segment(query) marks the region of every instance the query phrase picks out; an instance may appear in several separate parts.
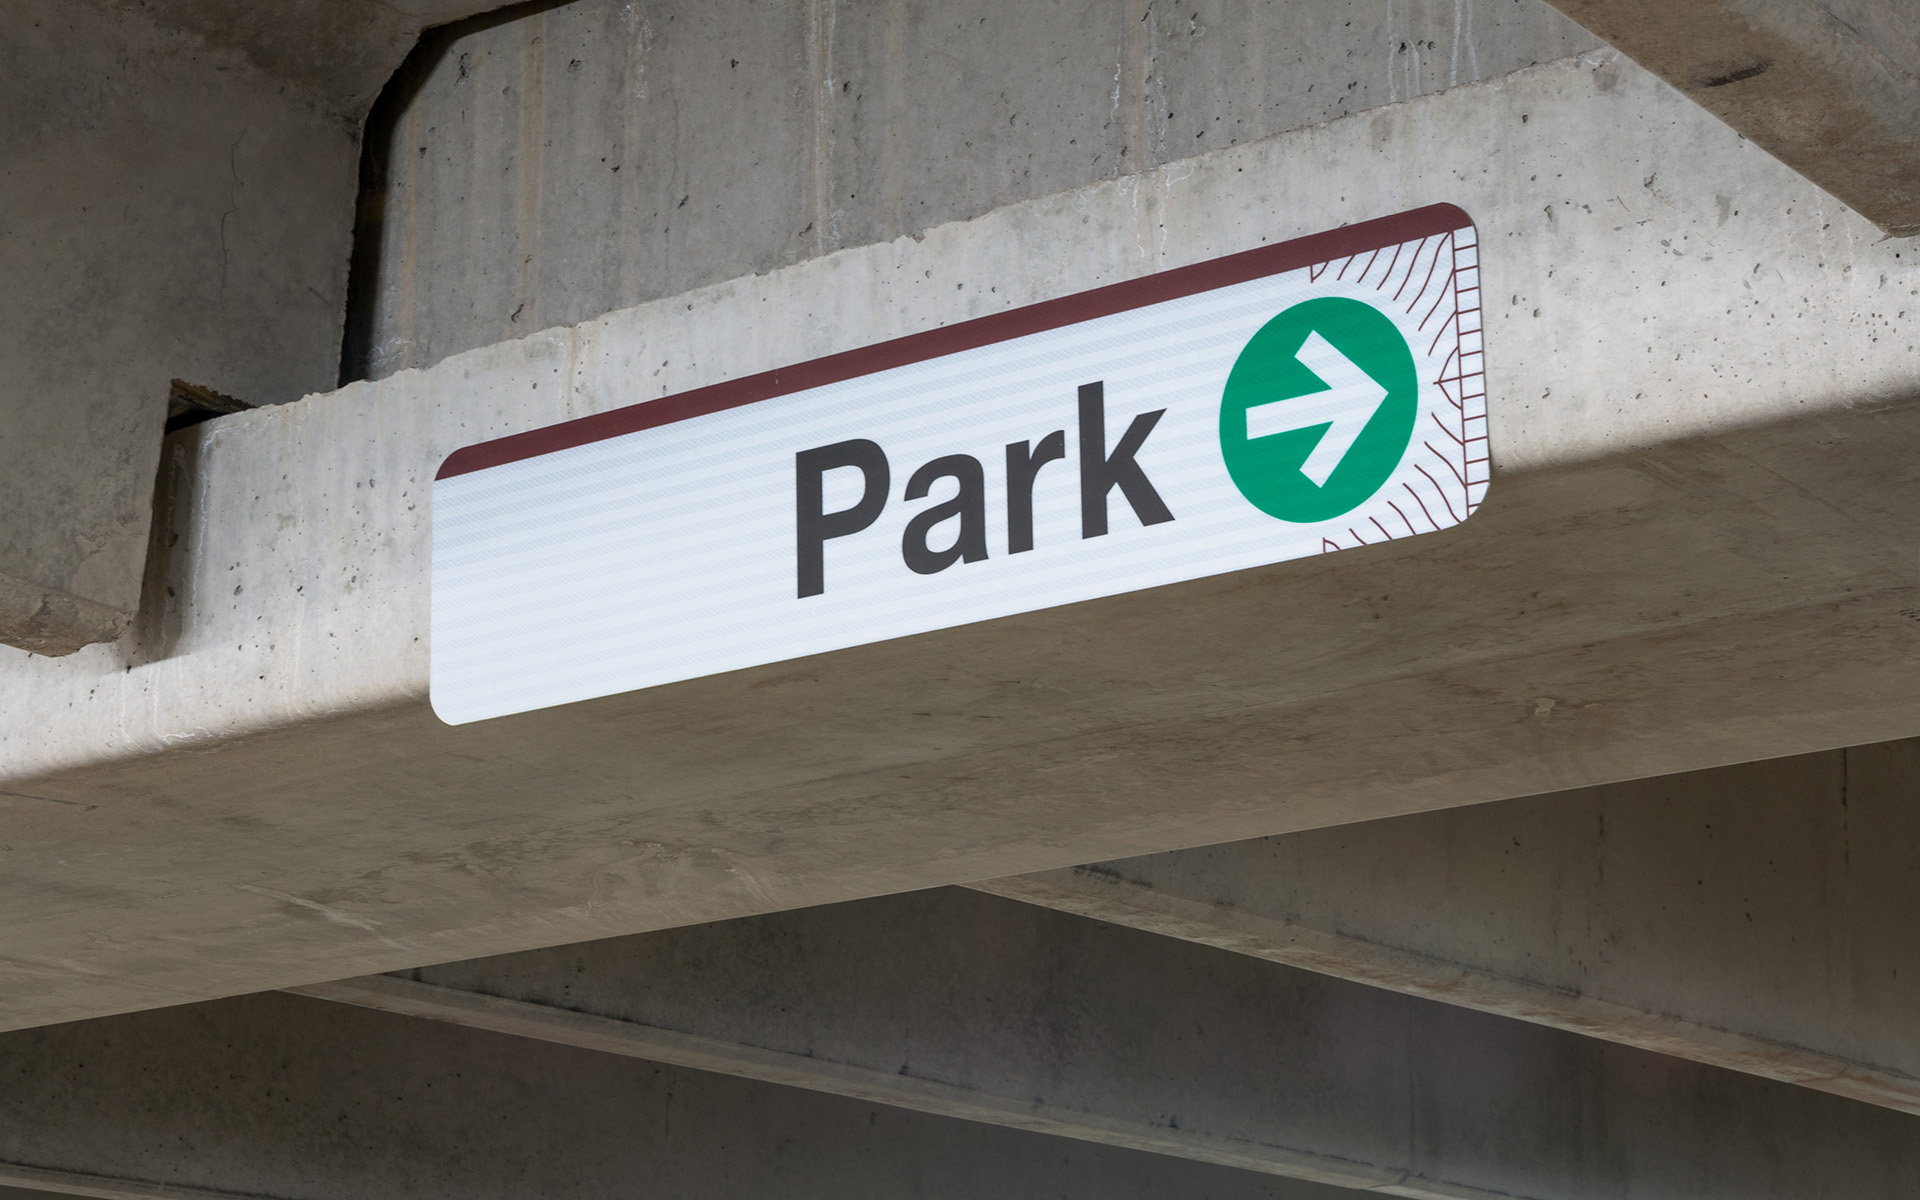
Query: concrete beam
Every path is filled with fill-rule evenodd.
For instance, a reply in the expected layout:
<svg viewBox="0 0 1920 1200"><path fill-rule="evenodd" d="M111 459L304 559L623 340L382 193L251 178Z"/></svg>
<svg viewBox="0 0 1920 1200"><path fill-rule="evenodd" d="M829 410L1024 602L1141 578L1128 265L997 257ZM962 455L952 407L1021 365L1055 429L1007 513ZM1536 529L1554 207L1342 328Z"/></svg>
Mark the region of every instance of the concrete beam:
<svg viewBox="0 0 1920 1200"><path fill-rule="evenodd" d="M1920 234L1920 10L1902 0L1547 0L1551 4L1677 88L1770 153L1897 238Z"/></svg>
<svg viewBox="0 0 1920 1200"><path fill-rule="evenodd" d="M1920 1113L1920 902L1911 867L1920 846L1920 743L1903 741L1127 860L974 885L1000 895L1400 991Z"/></svg>
<svg viewBox="0 0 1920 1200"><path fill-rule="evenodd" d="M0 1183L15 1186L0 1186L0 1200L41 1200L55 1196L78 1196L101 1200L243 1200L241 1194L213 1189L191 1188L146 1180L124 1179L75 1171L63 1171L0 1163Z"/></svg>
<svg viewBox="0 0 1920 1200"><path fill-rule="evenodd" d="M0 1036L0 1200L8 1184L52 1194L127 1200L387 1200L427 1195L479 1200L598 1200L611 1196L694 1196L725 1200L774 1195L787 1200L1157 1200L1169 1196L1204 1196L1219 1200L1343 1200L1340 1189L897 1108L291 996L271 994Z"/></svg>
<svg viewBox="0 0 1920 1200"><path fill-rule="evenodd" d="M1892 1196L1920 1176L1920 1120L1824 1095L951 889L574 946L302 989L303 994L500 1033L733 1075L851 1098L1366 1191L1421 1198L1689 1195L1746 1200L1824 1194ZM1771 1147L1764 1166L1749 1155L1751 1145Z"/></svg>
<svg viewBox="0 0 1920 1200"><path fill-rule="evenodd" d="M893 1069L850 1064L812 1053L745 1043L736 1027L718 1038L565 1008L386 976L372 976L293 989L308 997L495 1033L753 1080L942 1116L1352 1188L1389 1188L1406 1195L1430 1195L1403 1171L1252 1138L1170 1127L1137 1115L1082 1111L1022 1094L1011 1094Z"/></svg>
<svg viewBox="0 0 1920 1200"><path fill-rule="evenodd" d="M950 882L965 881L1920 733L1912 531L1920 522L1909 447L1920 431L1911 306L1920 287L1914 259L1647 75L1604 53L1469 87L679 297L290 405L222 418L175 436L146 616L124 642L57 661L3 656L7 947L0 1024L18 1026ZM441 457L463 443L1442 198L1463 204L1481 223L1496 480L1482 512L1457 531L460 728L440 726L427 708L428 481Z"/></svg>
<svg viewBox="0 0 1920 1200"><path fill-rule="evenodd" d="M1920 1187L1920 1120L1904 1114L957 889L939 890L426 969L412 979L380 977L0 1035L0 1183L127 1200L175 1195L374 1200L418 1194L558 1199L625 1194L817 1197L1210 1197L1320 1200L1366 1193L1465 1200L1687 1195L1695 1200L1794 1200L1811 1195L1894 1198Z"/></svg>

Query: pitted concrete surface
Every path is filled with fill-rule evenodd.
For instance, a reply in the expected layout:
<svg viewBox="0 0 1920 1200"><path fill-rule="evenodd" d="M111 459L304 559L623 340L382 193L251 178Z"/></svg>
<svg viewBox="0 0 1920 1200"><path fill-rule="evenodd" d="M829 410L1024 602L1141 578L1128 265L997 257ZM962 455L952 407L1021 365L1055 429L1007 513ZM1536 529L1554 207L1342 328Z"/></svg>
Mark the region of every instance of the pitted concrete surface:
<svg viewBox="0 0 1920 1200"><path fill-rule="evenodd" d="M123 642L55 662L8 655L5 688L23 715L5 728L10 821L8 1023L23 1024L1512 796L1920 733L1909 662L1916 627L1911 471L1913 265L1901 250L1642 72L1607 55L1567 61L839 254L281 407L213 421L174 440L164 537L141 626ZM425 709L428 477L457 445L660 392L1444 198L1475 214L1484 247L1496 478L1485 509L1456 532L454 730Z"/></svg>
<svg viewBox="0 0 1920 1200"><path fill-rule="evenodd" d="M585 0L463 36L427 62L389 147L383 219L366 232L379 238L378 277L352 351L369 378L432 364L454 353L852 247L884 243L1004 207L1591 50L1599 43L1538 0L1319 0L1311 5L1205 0L1176 8L1081 0L1010 7L995 0L933 3L741 5Z"/></svg>

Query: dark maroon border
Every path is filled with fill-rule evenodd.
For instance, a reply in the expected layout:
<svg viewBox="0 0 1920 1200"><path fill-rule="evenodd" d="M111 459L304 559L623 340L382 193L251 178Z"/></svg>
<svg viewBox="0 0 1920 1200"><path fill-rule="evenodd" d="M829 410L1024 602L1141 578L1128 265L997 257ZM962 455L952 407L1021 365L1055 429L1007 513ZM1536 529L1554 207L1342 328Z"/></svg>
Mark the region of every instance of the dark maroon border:
<svg viewBox="0 0 1920 1200"><path fill-rule="evenodd" d="M772 398L1276 274L1471 225L1468 214L1453 204L1437 204L1005 311L734 380L730 380L458 449L446 457L435 478L444 479Z"/></svg>

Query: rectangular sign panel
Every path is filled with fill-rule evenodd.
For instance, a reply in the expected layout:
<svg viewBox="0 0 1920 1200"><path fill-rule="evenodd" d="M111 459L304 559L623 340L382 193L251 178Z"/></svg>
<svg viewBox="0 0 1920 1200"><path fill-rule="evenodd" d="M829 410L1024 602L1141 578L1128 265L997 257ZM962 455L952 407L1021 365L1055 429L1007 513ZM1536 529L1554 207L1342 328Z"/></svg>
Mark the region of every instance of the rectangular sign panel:
<svg viewBox="0 0 1920 1200"><path fill-rule="evenodd" d="M432 704L446 722L464 723L1446 528L1467 518L1485 495L1488 471L1475 233L1465 212L1436 205L465 448L447 458L433 487Z"/></svg>

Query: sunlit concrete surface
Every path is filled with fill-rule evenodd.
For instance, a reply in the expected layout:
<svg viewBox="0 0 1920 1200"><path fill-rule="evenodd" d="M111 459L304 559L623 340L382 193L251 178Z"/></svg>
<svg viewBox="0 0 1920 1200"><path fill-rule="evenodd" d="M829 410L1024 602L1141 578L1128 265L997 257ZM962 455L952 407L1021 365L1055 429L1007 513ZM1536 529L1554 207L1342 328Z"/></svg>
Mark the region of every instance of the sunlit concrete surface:
<svg viewBox="0 0 1920 1200"><path fill-rule="evenodd" d="M1911 735L1920 725L1907 659L1916 633L1912 529L1913 257L1642 71L1601 52L687 294L278 408L216 420L174 438L142 621L122 642L56 661L7 653L11 950L5 1021L26 1024L549 943ZM1458 201L1480 222L1496 479L1484 510L1452 533L452 730L426 709L427 480L445 452L478 439L1437 199Z"/></svg>

